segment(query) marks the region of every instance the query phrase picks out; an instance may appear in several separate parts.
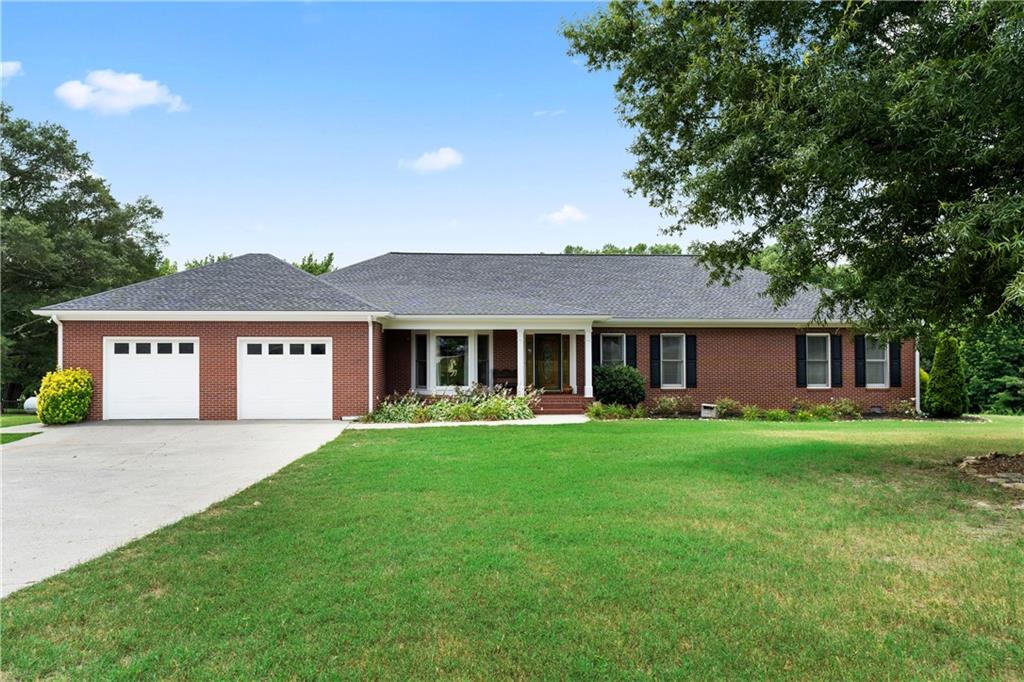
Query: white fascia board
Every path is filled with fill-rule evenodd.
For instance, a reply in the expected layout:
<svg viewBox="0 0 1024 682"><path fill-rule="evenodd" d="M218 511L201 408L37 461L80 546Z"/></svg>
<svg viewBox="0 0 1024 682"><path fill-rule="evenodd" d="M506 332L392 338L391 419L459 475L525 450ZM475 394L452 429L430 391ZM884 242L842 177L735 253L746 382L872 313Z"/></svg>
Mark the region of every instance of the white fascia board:
<svg viewBox="0 0 1024 682"><path fill-rule="evenodd" d="M557 316L474 315L445 315L411 316L395 315L381 322L386 329L420 330L424 329L441 330L515 329L521 327L533 330L581 330L587 327L595 320L609 319L603 316L583 315Z"/></svg>
<svg viewBox="0 0 1024 682"><path fill-rule="evenodd" d="M260 321L359 321L376 320L390 315L383 311L118 311L44 310L32 310L36 315L67 321Z"/></svg>
<svg viewBox="0 0 1024 682"><path fill-rule="evenodd" d="M681 327L704 328L791 328L796 327L803 328L850 327L849 323L838 321L830 321L816 322L805 319L605 319L594 323L594 328L647 327Z"/></svg>

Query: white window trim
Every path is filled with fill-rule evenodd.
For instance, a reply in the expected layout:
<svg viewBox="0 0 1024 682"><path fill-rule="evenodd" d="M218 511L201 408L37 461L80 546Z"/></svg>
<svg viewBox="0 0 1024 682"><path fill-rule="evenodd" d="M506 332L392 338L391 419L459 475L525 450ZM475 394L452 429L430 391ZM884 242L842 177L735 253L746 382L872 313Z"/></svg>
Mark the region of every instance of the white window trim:
<svg viewBox="0 0 1024 682"><path fill-rule="evenodd" d="M660 375L660 384L662 389L675 390L685 389L686 385L686 333L664 333L659 335L660 357L659 367ZM665 358L663 342L665 337L679 337L681 341L682 357L679 361L682 367L681 376L682 384L672 384L664 382L664 368ZM678 362L674 360L670 362Z"/></svg>
<svg viewBox="0 0 1024 682"><path fill-rule="evenodd" d="M624 333L601 333L599 336L599 342L597 351L598 357L598 366L604 366L603 355L603 338L608 337L620 337L621 341L622 355L622 365L627 365L626 334Z"/></svg>
<svg viewBox="0 0 1024 682"><path fill-rule="evenodd" d="M884 351L884 360L870 359L867 356L867 342L871 337L865 336L865 388L870 389L889 389L890 365L889 344L883 342L881 345ZM883 383L867 383L867 367L868 363L883 363Z"/></svg>
<svg viewBox="0 0 1024 682"><path fill-rule="evenodd" d="M807 388L818 390L831 388L831 334L827 333L810 333L805 335L808 340L812 337L821 337L825 338L826 357L825 361L826 365L826 382L823 384L811 384L808 379ZM811 361L809 355L809 343L805 350L805 372L806 370L806 365Z"/></svg>

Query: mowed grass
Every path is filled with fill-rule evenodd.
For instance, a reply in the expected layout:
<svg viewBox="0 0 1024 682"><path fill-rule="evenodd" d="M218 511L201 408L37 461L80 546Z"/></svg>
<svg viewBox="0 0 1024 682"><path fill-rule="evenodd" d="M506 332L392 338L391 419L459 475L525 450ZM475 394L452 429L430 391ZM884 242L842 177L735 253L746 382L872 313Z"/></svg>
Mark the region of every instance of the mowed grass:
<svg viewBox="0 0 1024 682"><path fill-rule="evenodd" d="M17 441L38 434L38 432L28 432L26 433L0 433L0 444L5 444Z"/></svg>
<svg viewBox="0 0 1024 682"><path fill-rule="evenodd" d="M13 678L305 679L314 677L467 678L701 677L706 678L1018 678L1024 675L1024 516L1011 493L962 477L950 463L964 454L1024 449L1024 418L993 418L991 423L864 422L811 424L669 421L521 427L470 427L348 433L259 484L200 514L4 600L3 669Z"/></svg>
<svg viewBox="0 0 1024 682"><path fill-rule="evenodd" d="M34 423L38 423L38 418L35 414L15 413L4 413L0 415L0 428Z"/></svg>

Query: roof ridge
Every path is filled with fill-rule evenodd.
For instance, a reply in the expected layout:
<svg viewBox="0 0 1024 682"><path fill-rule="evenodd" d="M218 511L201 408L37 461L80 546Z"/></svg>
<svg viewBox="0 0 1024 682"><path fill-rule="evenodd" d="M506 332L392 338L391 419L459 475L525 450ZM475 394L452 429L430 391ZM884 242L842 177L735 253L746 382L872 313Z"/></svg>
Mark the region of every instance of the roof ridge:
<svg viewBox="0 0 1024 682"><path fill-rule="evenodd" d="M606 256L611 257L624 256L647 257L653 256L658 257L685 258L697 258L696 254L647 254L625 253L569 253L519 252L441 252L419 251L389 251L384 254L359 262L361 263L371 261L386 255L440 255L463 256L552 256L557 257L580 256Z"/></svg>

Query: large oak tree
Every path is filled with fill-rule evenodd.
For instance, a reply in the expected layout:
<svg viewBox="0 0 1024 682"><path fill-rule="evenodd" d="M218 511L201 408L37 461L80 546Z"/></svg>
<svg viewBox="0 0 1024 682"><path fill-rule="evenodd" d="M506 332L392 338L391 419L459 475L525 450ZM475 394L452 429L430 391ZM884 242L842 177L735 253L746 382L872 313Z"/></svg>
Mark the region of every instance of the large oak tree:
<svg viewBox="0 0 1024 682"><path fill-rule="evenodd" d="M631 192L640 193L670 221L665 231L677 234L689 226L735 226L731 236L695 247L716 278L728 279L737 268L759 262L760 251L773 244L770 295L782 302L802 287L821 283L823 269L841 266L824 301L823 316L863 320L867 327L892 334L912 333L926 326L946 328L975 324L996 312L1020 320L1024 291L1024 3L977 2L933 3L683 3L653 4L615 3L585 19L563 26L572 53L584 56L589 68L614 70L622 120L635 130L635 167L627 172Z"/></svg>

